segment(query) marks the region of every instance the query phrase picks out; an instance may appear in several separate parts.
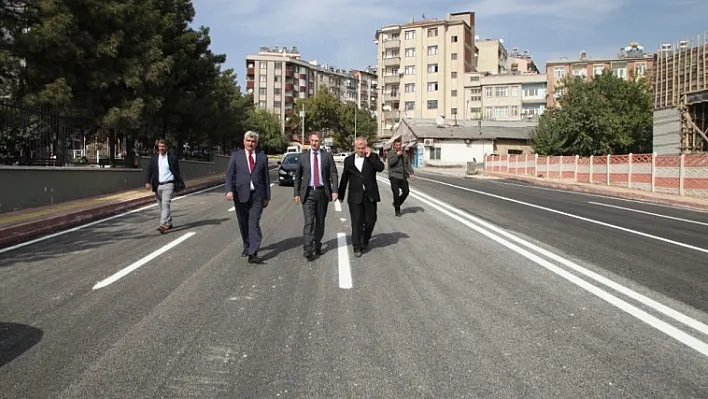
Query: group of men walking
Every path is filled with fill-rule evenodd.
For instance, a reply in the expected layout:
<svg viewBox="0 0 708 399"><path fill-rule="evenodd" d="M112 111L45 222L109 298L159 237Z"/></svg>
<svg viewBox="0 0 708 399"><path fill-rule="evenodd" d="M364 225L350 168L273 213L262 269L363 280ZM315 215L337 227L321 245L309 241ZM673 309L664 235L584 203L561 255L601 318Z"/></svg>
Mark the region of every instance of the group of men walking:
<svg viewBox="0 0 708 399"><path fill-rule="evenodd" d="M351 238L354 254L357 258L367 251L377 219L377 204L381 201L376 176L385 169L384 162L372 151L364 137L357 137L355 141L355 153L344 159L341 180L331 152L321 149L321 138L313 133L310 137L310 148L300 154L298 167L295 171L293 192L294 202L302 206L304 218L303 239L303 254L309 261L323 253L322 242L329 203L347 198L352 229ZM257 148L259 136L256 132L249 131L244 134L244 148L233 152L228 163L225 180L226 200L233 201L243 244L242 256L247 257L249 263L264 263L258 253L262 238L260 219L271 198L270 180L267 155ZM179 189L184 187L177 159L166 151L166 144L162 140L158 147L158 154L151 160L146 179L146 188L152 188L161 207L161 223L158 229L163 234L172 228L169 203L176 184ZM389 170L389 178L393 194L393 205L396 217L401 217L401 206L409 194L408 178L413 179L414 175L409 158L402 150L400 140L396 140L386 158Z"/></svg>

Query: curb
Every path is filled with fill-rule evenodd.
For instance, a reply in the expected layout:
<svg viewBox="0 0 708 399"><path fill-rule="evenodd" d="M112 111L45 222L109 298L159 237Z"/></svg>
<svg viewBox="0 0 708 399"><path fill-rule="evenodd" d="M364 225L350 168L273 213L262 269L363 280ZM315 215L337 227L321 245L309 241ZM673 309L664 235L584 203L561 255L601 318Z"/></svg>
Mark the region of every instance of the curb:
<svg viewBox="0 0 708 399"><path fill-rule="evenodd" d="M640 192L620 192L604 189L600 186L596 187L548 181L493 172L484 172L488 175L503 178L508 180L529 183L538 186L570 191L601 195L611 197L641 201L656 204L700 210L708 210L708 204L702 204L678 199L674 199L653 197Z"/></svg>
<svg viewBox="0 0 708 399"><path fill-rule="evenodd" d="M0 231L0 248L5 247L22 242L61 230L114 215L135 208L154 202L155 200L153 196L149 195L145 197L136 198L122 202L109 204L93 208L76 211L59 216L55 216L33 221L18 225L9 227ZM191 193L211 187L217 186L223 183L223 177L219 179L188 187L179 194L182 195Z"/></svg>

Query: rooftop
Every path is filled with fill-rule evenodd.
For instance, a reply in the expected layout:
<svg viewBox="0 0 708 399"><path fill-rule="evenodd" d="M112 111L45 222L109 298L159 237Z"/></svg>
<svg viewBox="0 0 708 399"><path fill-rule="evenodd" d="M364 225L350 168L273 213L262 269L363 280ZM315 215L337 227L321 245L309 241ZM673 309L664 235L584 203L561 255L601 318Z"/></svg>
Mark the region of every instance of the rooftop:
<svg viewBox="0 0 708 399"><path fill-rule="evenodd" d="M471 16L471 20L474 21L474 12L457 12L457 13L449 13L446 19L440 19L436 17L432 18L426 18L425 14L422 15L422 20L417 21L412 17L406 24L395 24L387 25L376 31L376 38L382 31L393 30L397 30L405 28L420 27L440 25L444 24L449 25L464 24L468 23L464 19L460 18L469 15Z"/></svg>
<svg viewBox="0 0 708 399"><path fill-rule="evenodd" d="M456 126L454 120L443 120L443 124L438 124L435 119L411 118L404 118L402 123L397 129L396 134L401 134L405 137L405 131L410 131L417 139L428 138L468 139L479 140L508 139L527 140L531 139L534 129L537 125L536 121L510 121L470 120L458 120Z"/></svg>
<svg viewBox="0 0 708 399"><path fill-rule="evenodd" d="M574 58L562 57L558 59L553 59L546 62L547 65L552 64L584 63L591 62L605 62L640 59L649 59L653 58L654 54L645 52L643 47L637 42L633 42L628 45L621 48L618 54L614 56L590 57L585 51L581 51L578 58Z"/></svg>

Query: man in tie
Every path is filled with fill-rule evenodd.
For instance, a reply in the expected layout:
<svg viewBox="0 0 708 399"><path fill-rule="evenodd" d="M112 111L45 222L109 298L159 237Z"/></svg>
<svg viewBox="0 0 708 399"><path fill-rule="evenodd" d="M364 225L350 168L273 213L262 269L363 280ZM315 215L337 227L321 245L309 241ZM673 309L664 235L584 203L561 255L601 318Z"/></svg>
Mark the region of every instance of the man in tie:
<svg viewBox="0 0 708 399"><path fill-rule="evenodd" d="M310 149L301 153L298 167L295 171L294 180L294 199L296 203L302 203L304 216L304 227L303 231L304 241L304 255L308 260L312 260L314 256L322 254L322 241L329 202L337 200L338 172L332 154L320 148L320 137L316 134L310 134Z"/></svg>
<svg viewBox="0 0 708 399"><path fill-rule="evenodd" d="M167 232L173 228L171 212L171 201L175 192L179 192L186 187L180 173L179 162L176 156L172 153L168 151L168 145L166 140L160 139L157 144L158 153L152 156L146 172L145 187L152 190L155 194L159 206L161 210L161 222L157 230L163 234Z"/></svg>
<svg viewBox="0 0 708 399"><path fill-rule="evenodd" d="M262 150L255 150L260 136L255 132L249 131L244 134L244 150L233 151L227 168L225 183L227 200L233 200L236 214L243 243L242 257L248 257L248 262L256 264L264 262L257 254L261 244L262 236L260 225L260 219L264 208L268 206L271 194L269 173L267 156Z"/></svg>
<svg viewBox="0 0 708 399"><path fill-rule="evenodd" d="M343 171L339 186L338 199L343 202L348 186L349 192L348 203L352 228L352 234L351 238L354 254L358 258L362 256L362 252L366 251L377 219L377 203L381 202L375 173L384 171L385 166L376 153L372 152L368 146L367 141L364 137L357 137L355 141L355 153L345 158L343 165Z"/></svg>

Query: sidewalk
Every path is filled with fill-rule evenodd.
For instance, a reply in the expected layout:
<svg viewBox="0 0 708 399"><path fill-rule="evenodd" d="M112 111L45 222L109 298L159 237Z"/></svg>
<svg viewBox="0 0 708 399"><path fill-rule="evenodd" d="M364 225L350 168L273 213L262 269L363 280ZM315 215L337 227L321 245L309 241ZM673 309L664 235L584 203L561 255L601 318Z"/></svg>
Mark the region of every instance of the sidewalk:
<svg viewBox="0 0 708 399"><path fill-rule="evenodd" d="M148 204L155 203L154 192L141 187L135 189L112 194L99 196L64 202L59 204L32 208L0 214L0 248L25 241L63 229L106 217ZM213 187L224 183L224 174L215 174L185 181L186 188L177 195L183 195ZM273 160L268 164L271 169L277 166Z"/></svg>
<svg viewBox="0 0 708 399"><path fill-rule="evenodd" d="M416 173L418 172L435 174L454 177L463 178L467 178L474 179L472 178L485 179L498 179L498 177L493 176L485 175L481 169L477 175L466 175L467 168L458 166L454 167L438 167L424 166L413 169Z"/></svg>
<svg viewBox="0 0 708 399"><path fill-rule="evenodd" d="M530 176L522 176L509 174L498 172L486 172L485 174L493 178L500 178L522 182L544 187L577 192L648 202L652 203L677 207L682 207L700 210L708 210L708 198L704 198L685 196L680 196L672 194L660 193L615 186L611 186L579 182L547 180Z"/></svg>

